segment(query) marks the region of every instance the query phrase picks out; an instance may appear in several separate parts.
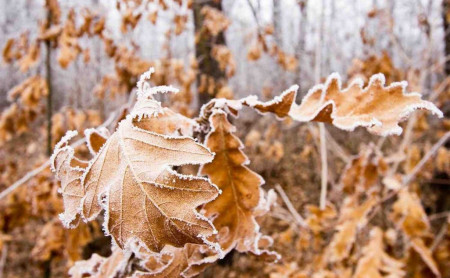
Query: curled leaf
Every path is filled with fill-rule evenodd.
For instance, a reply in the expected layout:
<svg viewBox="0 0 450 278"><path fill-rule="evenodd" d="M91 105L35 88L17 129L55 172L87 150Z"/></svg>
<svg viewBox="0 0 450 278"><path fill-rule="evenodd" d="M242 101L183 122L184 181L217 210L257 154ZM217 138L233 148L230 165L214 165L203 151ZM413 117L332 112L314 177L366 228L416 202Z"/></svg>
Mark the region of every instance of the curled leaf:
<svg viewBox="0 0 450 278"><path fill-rule="evenodd" d="M97 129L89 128L91 129L86 129L84 132L85 135L88 148L93 155L97 154L105 143L107 139L109 136L109 131L105 128L101 129Z"/></svg>
<svg viewBox="0 0 450 278"><path fill-rule="evenodd" d="M78 223L80 214L79 213L80 202L84 195L84 189L81 183L81 179L88 164L83 161L81 161L74 157L74 149L67 144L71 138L77 135L77 132L73 131L67 133L55 147L53 155L51 159L52 163L52 169L55 173L57 179L61 180L61 186L60 193L62 194L64 206L64 212L59 216L65 227L75 227Z"/></svg>
<svg viewBox="0 0 450 278"><path fill-rule="evenodd" d="M294 102L297 88L292 87L274 100L265 103L257 100L253 97L244 99L243 103L262 112L273 112L279 117L289 116L296 121L305 122L313 121L330 123L343 130L351 131L360 126L365 127L373 134L384 136L401 134L402 130L398 123L406 119L416 109L428 110L439 117L443 116L442 112L433 104L422 99L420 94L416 93L405 94L406 82L393 83L389 86L385 87L385 78L383 74L377 74L372 76L367 87L363 88L363 80L356 80L346 88L342 88L340 76L332 73L328 78L325 84L318 85L309 90L299 106Z"/></svg>

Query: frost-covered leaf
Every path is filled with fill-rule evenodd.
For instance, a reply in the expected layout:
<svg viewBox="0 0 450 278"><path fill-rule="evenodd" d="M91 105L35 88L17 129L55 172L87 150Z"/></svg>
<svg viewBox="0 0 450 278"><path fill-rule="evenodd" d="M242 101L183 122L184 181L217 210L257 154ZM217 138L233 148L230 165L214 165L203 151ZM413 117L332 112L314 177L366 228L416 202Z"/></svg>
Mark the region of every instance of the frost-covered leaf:
<svg viewBox="0 0 450 278"><path fill-rule="evenodd" d="M262 113L267 113L269 112L275 114L277 117L282 118L288 116L292 105L295 101L296 96L298 88L298 86L294 85L279 96L276 97L272 100L264 103L257 100L256 96L251 96L244 99L242 101L243 104L253 108Z"/></svg>
<svg viewBox="0 0 450 278"><path fill-rule="evenodd" d="M172 246L167 246L159 253L147 253L141 251L136 253L142 261L141 265L146 270L137 271L131 276L134 278L161 278L194 277L201 273L208 266L218 259L217 253L213 252L207 245L187 244L182 248L176 248Z"/></svg>
<svg viewBox="0 0 450 278"><path fill-rule="evenodd" d="M119 248L115 248L109 257L102 257L96 254L93 254L90 259L76 262L69 270L69 275L73 278L78 278L93 277L98 278L121 277L125 277L126 272L131 253L125 252Z"/></svg>
<svg viewBox="0 0 450 278"><path fill-rule="evenodd" d="M92 155L93 154L94 155L98 153L103 145L106 143L107 139L109 136L109 131L105 128L100 129L96 129L90 128L91 129L86 129L84 132L86 139L87 145Z"/></svg>
<svg viewBox="0 0 450 278"><path fill-rule="evenodd" d="M137 240L152 251L159 252L168 244L177 247L182 247L187 243L203 243L215 230L211 223L203 216L196 211L197 207L214 199L218 194L218 189L207 179L202 177L182 175L174 171L171 167L193 164L203 164L212 161L214 155L204 146L185 134L191 133L195 122L162 107L160 103L150 98L158 91L148 86L142 81L138 84L138 100L135 107L125 119L121 121L116 131L106 141L100 149L96 147L99 151L84 170L81 180L85 195L81 200L81 214L84 220L90 221L96 218L103 209L105 210L105 232L113 237L114 242L123 249L130 239ZM157 87L162 91L171 91L172 87Z"/></svg>
<svg viewBox="0 0 450 278"><path fill-rule="evenodd" d="M80 218L79 209L81 200L84 195L84 189L81 183L81 180L85 170L88 165L85 161L81 161L74 157L74 149L68 145L70 139L78 133L76 132L68 132L55 147L53 155L51 159L52 163L52 169L55 173L57 179L61 181L60 193L62 194L64 206L64 211L60 216L61 220L66 227L73 227L77 225Z"/></svg>
<svg viewBox="0 0 450 278"><path fill-rule="evenodd" d="M255 214L259 203L263 201L264 197L261 193L261 186L264 181L259 175L252 171L246 166L249 162L248 159L242 151L243 145L239 139L234 135L235 127L228 122L226 113L220 110L215 110L210 117L211 131L207 136L206 141L206 145L217 154L212 162L203 166L200 172L209 176L212 182L222 190L222 194L215 200L205 205L204 209L206 217L212 217L214 225L219 232L217 239L224 251L228 252L234 247L241 252L246 252L250 251L256 254L260 254L265 251L259 249L258 243L262 235L259 231L259 227L255 219Z"/></svg>
<svg viewBox="0 0 450 278"><path fill-rule="evenodd" d="M118 130L109 138L104 147L87 170L84 182L86 189L86 196L83 200L83 215L88 219L92 219L100 210L100 199L102 194L106 194L107 228L119 246L123 247L129 238L138 237L152 250L159 251L167 244L182 247L186 242L202 243L200 236L206 236L213 232L213 227L195 211L196 207L216 197L218 191L208 180L197 177L183 176L171 170L168 166L177 166L210 162L213 156L206 148L187 137L168 137L151 131L138 128L133 125L133 118L129 117L119 125Z"/></svg>
<svg viewBox="0 0 450 278"><path fill-rule="evenodd" d="M383 136L395 134L401 134L402 130L398 123L406 119L414 110L419 109L427 110L440 117L444 114L432 103L421 99L421 95L417 93L405 94L406 82L393 83L386 88L384 75L378 74L372 76L367 87L363 88L362 80L357 80L343 90L339 75L331 74L325 84L321 84L312 88L302 100L300 106L295 103L296 88L292 87L281 95L270 102L261 102L252 97L244 99L242 102L262 112L271 112L280 117L288 115L296 121L305 122L313 121L330 123L341 129L351 131L360 126L365 127L372 133Z"/></svg>

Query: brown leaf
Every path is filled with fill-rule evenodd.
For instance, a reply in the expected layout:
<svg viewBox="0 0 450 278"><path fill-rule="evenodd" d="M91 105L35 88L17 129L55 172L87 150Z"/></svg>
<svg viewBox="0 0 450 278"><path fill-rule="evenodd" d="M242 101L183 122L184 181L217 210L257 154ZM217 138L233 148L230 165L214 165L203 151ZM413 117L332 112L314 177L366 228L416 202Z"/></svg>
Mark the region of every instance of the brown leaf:
<svg viewBox="0 0 450 278"><path fill-rule="evenodd" d="M254 97L244 99L243 102L259 111L276 113L280 118L288 115L294 120L302 122L314 121L330 123L341 129L351 131L360 126L365 127L373 134L384 136L395 134L400 135L403 129L397 124L406 119L415 109L426 109L439 117L443 116L442 112L432 103L421 99L421 95L417 93L405 94L406 82L394 83L387 87L383 86L386 82L383 74L372 75L368 86L364 88L361 80L353 82L349 87L342 89L339 74L332 74L328 78L326 83L313 87L303 99L299 106L294 101L296 95L292 96L291 89L283 93L278 99L265 103L257 101ZM297 88L291 87L295 92Z"/></svg>
<svg viewBox="0 0 450 278"><path fill-rule="evenodd" d="M146 254L146 252L140 252L136 253L138 258L144 261L143 266L145 267L145 271L137 271L130 277L137 278L172 278L183 277L187 278L196 276L204 270L209 265L218 259L218 255L205 245L187 244L182 248L176 248L172 246L167 246L159 253L154 253Z"/></svg>
<svg viewBox="0 0 450 278"><path fill-rule="evenodd" d="M210 6L206 5L202 7L201 11L200 11L202 16L204 17L203 22L203 28L205 28L206 29L208 33L215 37L216 36L220 33L226 30L231 23L229 19L219 10Z"/></svg>
<svg viewBox="0 0 450 278"><path fill-rule="evenodd" d="M109 132L106 128L102 129L94 129L90 128L92 129L86 129L84 132L86 139L87 145L91 153L94 155L98 153L103 145L106 143L107 139L109 136Z"/></svg>
<svg viewBox="0 0 450 278"><path fill-rule="evenodd" d="M87 166L87 163L79 160L74 157L74 149L67 145L71 138L77 134L76 132L68 132L55 147L55 149L51 159L52 163L52 169L55 173L57 179L61 180L61 188L60 192L63 196L64 212L59 216L64 226L74 228L78 223L80 218L79 209L81 200L84 195L84 189L81 183L81 179Z"/></svg>
<svg viewBox="0 0 450 278"><path fill-rule="evenodd" d="M358 193L362 193L370 191L379 190L375 186L379 183L380 179L387 169L387 165L384 161L380 153L376 151L376 147L372 144L365 148L364 148L358 156L354 157L346 167L340 179L340 183L343 187L344 192L348 194Z"/></svg>
<svg viewBox="0 0 450 278"><path fill-rule="evenodd" d="M371 230L370 235L370 240L368 244L362 249L362 257L358 261L355 272L353 276L355 278L374 278L385 277L381 273L386 273L390 277L403 277L407 274L401 269L405 266L402 262L389 256L384 250L383 245L383 233L381 229L376 227Z"/></svg>
<svg viewBox="0 0 450 278"><path fill-rule="evenodd" d="M391 220L403 230L407 236L411 237L423 237L429 235L429 231L430 225L426 214L421 202L420 198L414 193L404 188L398 193L398 197L397 201L393 204L392 211L390 215Z"/></svg>
<svg viewBox="0 0 450 278"><path fill-rule="evenodd" d="M397 201L394 203L390 217L393 222L404 232L411 243L411 247L417 252L425 263L433 272L436 276L441 277L440 273L436 263L433 258L431 250L425 245L423 238L430 235L430 225L426 214L419 197L414 193L405 188L399 192Z"/></svg>
<svg viewBox="0 0 450 278"><path fill-rule="evenodd" d="M239 139L234 135L235 127L230 124L227 119L226 113L220 110L215 110L210 117L210 122L212 130L207 136L206 141L206 145L217 154L212 162L203 166L200 172L209 176L212 182L222 190L222 194L216 199L205 205L204 209L207 217L212 217L214 225L219 232L217 239L223 249L228 252L234 247L241 252L246 252L250 251L256 254L261 254L268 251L258 249L258 242L262 235L259 231L259 226L255 219L255 214L258 204L265 201L260 188L264 181L260 176L245 166L249 163L248 159L242 151L243 145Z"/></svg>
<svg viewBox="0 0 450 278"><path fill-rule="evenodd" d="M58 219L54 217L54 219L46 223L40 233L36 243L31 253L31 255L35 261L42 262L48 261L50 259L54 256L62 257L67 259L69 265L76 261L81 260L83 248L92 238L92 233L88 225L83 223L74 229L68 230L63 227Z"/></svg>
<svg viewBox="0 0 450 278"><path fill-rule="evenodd" d="M372 76L367 87L363 89L362 82L354 82L347 89L342 89L339 75L333 74L328 78L326 83L312 88L304 98L299 106L293 105L290 114L294 120L303 121L315 121L332 123L338 128L351 131L360 126L367 127L369 132L383 136L394 134L400 135L403 129L397 124L406 118L416 109L426 109L442 118L442 112L432 103L421 99L421 95L416 93L405 94L406 82L400 83L393 83L388 87L384 87L385 81L384 75L380 74Z"/></svg>
<svg viewBox="0 0 450 278"><path fill-rule="evenodd" d="M259 102L255 96L251 96L246 98L242 100L243 105L251 107L255 109L259 112L264 114L265 113L274 113L277 117L282 118L288 116L292 105L295 101L296 96L298 88L298 85L292 85L288 90L284 91L281 95L276 97L272 100L267 102Z"/></svg>
<svg viewBox="0 0 450 278"><path fill-rule="evenodd" d="M16 40L12 38L8 39L2 51L3 60L7 63L11 63L14 59L14 54L13 50L16 43Z"/></svg>
<svg viewBox="0 0 450 278"><path fill-rule="evenodd" d="M209 150L190 137L177 135L171 130L170 134L159 133L163 124L148 125L149 121L156 121L161 117L164 123L172 113L162 108L159 102L149 99L156 90L143 86L141 81L136 108L120 123L115 133L111 135L86 169L82 179L85 194L81 202L81 214L85 220L92 220L104 209L106 210L105 231L112 236L117 246L124 248L130 239L136 239L153 251L158 252L167 244L182 248L187 243L203 243L206 237L214 233L214 228L210 222L194 209L199 206L217 197L218 189L205 178L178 174L170 167L191 164L201 164L210 162L214 156ZM184 124L192 121L186 120L177 125L168 125L170 129L178 130L186 128ZM158 89L163 91L169 88L163 87ZM142 91L147 88L149 92Z"/></svg>
<svg viewBox="0 0 450 278"><path fill-rule="evenodd" d="M110 256L106 258L100 256L94 253L89 260L80 261L76 262L74 266L69 270L69 275L73 278L78 278L93 277L97 278L118 277L125 277L126 272L131 253L122 251L120 248L116 248Z"/></svg>
<svg viewBox="0 0 450 278"><path fill-rule="evenodd" d="M336 228L337 232L333 237L328 248L328 256L330 262L337 262L342 260L347 257L356 238L357 232L367 224L367 216L377 202L375 198L371 197L361 204L358 204L356 198L348 197L344 201L343 207L341 210L341 214L339 218L339 223Z"/></svg>

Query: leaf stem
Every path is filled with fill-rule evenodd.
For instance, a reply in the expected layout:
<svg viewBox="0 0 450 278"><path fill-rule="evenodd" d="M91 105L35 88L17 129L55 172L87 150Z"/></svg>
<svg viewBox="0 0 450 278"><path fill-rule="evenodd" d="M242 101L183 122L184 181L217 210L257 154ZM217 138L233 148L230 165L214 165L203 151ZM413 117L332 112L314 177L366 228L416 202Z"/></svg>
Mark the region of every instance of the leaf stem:
<svg viewBox="0 0 450 278"><path fill-rule="evenodd" d="M320 144L321 166L321 182L320 203L320 209L323 210L326 208L326 204L327 188L328 179L327 174L328 174L327 155L326 141L325 134L325 128L324 123L319 123L320 140Z"/></svg>

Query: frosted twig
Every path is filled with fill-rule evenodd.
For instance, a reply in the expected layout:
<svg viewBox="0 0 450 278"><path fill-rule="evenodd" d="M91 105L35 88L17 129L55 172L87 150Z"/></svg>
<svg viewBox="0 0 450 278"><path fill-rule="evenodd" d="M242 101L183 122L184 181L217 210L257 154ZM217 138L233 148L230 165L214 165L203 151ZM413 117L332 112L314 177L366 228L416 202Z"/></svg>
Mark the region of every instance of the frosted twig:
<svg viewBox="0 0 450 278"><path fill-rule="evenodd" d="M321 166L321 182L320 203L320 210L324 210L326 206L326 198L327 192L328 176L327 153L325 134L325 127L323 123L319 123L320 140L320 144Z"/></svg>
<svg viewBox="0 0 450 278"><path fill-rule="evenodd" d="M301 215L299 214L290 201L288 197L282 188L279 184L276 184L275 187L280 196L287 207L289 211L292 215L295 221L302 227L307 228L307 225L305 221Z"/></svg>
<svg viewBox="0 0 450 278"><path fill-rule="evenodd" d="M48 159L42 164L40 166L29 172L24 176L15 182L10 186L0 193L0 200L1 200L8 195L24 184L29 180L37 175L41 172L43 171L50 166L50 159ZM106 127L110 125L114 120L117 114L117 112L113 112L107 120L101 125L98 127ZM78 140L71 144L72 147L75 148L83 144L86 140L87 139L83 138Z"/></svg>
<svg viewBox="0 0 450 278"><path fill-rule="evenodd" d="M325 128L324 123L319 123L320 148L321 162L321 180L320 205L320 209L323 210L326 208L326 203L327 187L328 179L327 175L328 173L327 156L327 152L325 132L326 132ZM324 32L324 17L325 1L323 0L321 1L320 24L320 31L317 37L317 43L315 51L315 82L318 83L320 82L322 67L321 69L322 59L323 38ZM321 101L325 98L326 91L323 88L322 92Z"/></svg>

